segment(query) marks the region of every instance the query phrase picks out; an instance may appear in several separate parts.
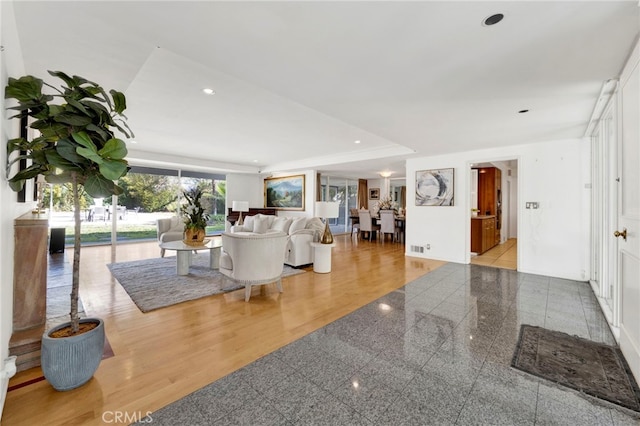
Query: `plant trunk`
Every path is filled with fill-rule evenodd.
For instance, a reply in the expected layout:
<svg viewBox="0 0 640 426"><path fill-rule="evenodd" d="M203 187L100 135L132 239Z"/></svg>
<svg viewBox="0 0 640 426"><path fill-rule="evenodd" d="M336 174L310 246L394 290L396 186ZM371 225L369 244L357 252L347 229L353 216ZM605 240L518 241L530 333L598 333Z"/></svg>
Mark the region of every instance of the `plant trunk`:
<svg viewBox="0 0 640 426"><path fill-rule="evenodd" d="M81 238L80 203L78 187L77 175L74 171L72 174L72 186L74 209L74 252L72 272L72 289L70 297L71 301L70 317L72 330L74 334L78 332L79 326L78 308L79 286L79 270L80 264Z"/></svg>

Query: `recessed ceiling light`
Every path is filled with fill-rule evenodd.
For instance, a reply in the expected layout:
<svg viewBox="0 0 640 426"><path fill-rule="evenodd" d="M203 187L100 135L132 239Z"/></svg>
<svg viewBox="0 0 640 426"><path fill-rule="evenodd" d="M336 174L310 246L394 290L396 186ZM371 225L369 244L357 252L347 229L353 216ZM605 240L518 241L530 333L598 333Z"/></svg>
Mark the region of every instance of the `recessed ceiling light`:
<svg viewBox="0 0 640 426"><path fill-rule="evenodd" d="M137 144L137 141L132 139L133 140L129 140L129 143L133 144Z"/></svg>
<svg viewBox="0 0 640 426"><path fill-rule="evenodd" d="M517 112L521 114L526 113L530 111L527 109L523 109L521 110L520 110Z"/></svg>
<svg viewBox="0 0 640 426"><path fill-rule="evenodd" d="M203 91L203 93L207 95L211 95L215 94L215 91L213 89L209 88L205 88L201 90Z"/></svg>
<svg viewBox="0 0 640 426"><path fill-rule="evenodd" d="M256 159L252 161L255 163L256 163L259 161Z"/></svg>
<svg viewBox="0 0 640 426"><path fill-rule="evenodd" d="M504 15L500 13L496 14L494 14L484 19L483 24L485 26L491 26L496 24L500 22L504 17Z"/></svg>
<svg viewBox="0 0 640 426"><path fill-rule="evenodd" d="M359 144L362 142L359 140L354 141L355 144Z"/></svg>

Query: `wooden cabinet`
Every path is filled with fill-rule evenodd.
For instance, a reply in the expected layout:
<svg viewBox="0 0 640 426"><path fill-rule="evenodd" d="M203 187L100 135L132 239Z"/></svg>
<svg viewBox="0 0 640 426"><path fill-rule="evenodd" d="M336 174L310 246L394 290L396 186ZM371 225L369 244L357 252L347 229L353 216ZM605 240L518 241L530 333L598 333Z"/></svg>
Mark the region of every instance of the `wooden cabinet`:
<svg viewBox="0 0 640 426"><path fill-rule="evenodd" d="M495 245L500 243L502 220L502 201L501 178L501 170L495 167L478 168L478 207L480 215L491 216L495 216L495 228L494 235Z"/></svg>
<svg viewBox="0 0 640 426"><path fill-rule="evenodd" d="M496 245L495 237L496 233L496 220L495 216L479 216L471 218L471 251L479 254L483 253Z"/></svg>
<svg viewBox="0 0 640 426"><path fill-rule="evenodd" d="M47 254L48 230L48 216L44 214L35 215L27 213L14 220L14 290L13 313L13 331L9 344L9 354L17 356L16 365L18 372L40 365L40 353L41 339L44 332L46 319L47 281L48 258Z"/></svg>

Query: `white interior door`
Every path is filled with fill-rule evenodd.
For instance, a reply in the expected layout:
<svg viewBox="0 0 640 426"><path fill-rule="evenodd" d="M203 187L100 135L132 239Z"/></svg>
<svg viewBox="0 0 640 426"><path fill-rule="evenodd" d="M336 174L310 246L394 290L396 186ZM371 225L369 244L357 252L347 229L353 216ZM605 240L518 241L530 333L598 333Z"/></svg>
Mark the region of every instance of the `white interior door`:
<svg viewBox="0 0 640 426"><path fill-rule="evenodd" d="M619 140L618 163L619 180L618 185L618 207L616 241L618 257L618 268L617 275L619 282L620 296L614 298L620 302L620 347L636 379L640 379L640 244L638 236L640 229L640 175L639 171L640 157L640 76L638 66L640 55L639 47L637 45L630 59L622 74L620 81L620 99L621 131Z"/></svg>

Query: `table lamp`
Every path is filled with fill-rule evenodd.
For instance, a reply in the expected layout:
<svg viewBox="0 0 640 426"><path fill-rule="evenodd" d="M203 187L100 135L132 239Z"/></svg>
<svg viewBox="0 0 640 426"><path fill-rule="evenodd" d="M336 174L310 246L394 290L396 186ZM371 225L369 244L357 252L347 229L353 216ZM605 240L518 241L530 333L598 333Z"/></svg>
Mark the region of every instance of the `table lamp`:
<svg viewBox="0 0 640 426"><path fill-rule="evenodd" d="M243 212L248 212L249 210L249 205L248 201L233 201L232 204L232 211L239 212L239 217L237 222L235 223L238 225L243 225L242 211Z"/></svg>
<svg viewBox="0 0 640 426"><path fill-rule="evenodd" d="M324 202L320 201L315 203L316 216L324 218L325 222L325 229L323 234L320 240L320 243L325 244L333 244L333 237L331 233L328 221L329 218L337 218L339 215L339 202Z"/></svg>

